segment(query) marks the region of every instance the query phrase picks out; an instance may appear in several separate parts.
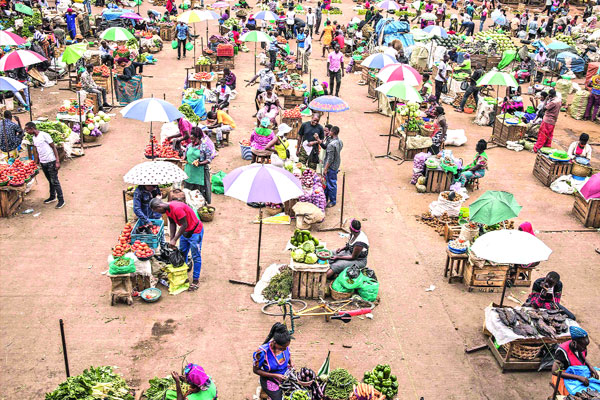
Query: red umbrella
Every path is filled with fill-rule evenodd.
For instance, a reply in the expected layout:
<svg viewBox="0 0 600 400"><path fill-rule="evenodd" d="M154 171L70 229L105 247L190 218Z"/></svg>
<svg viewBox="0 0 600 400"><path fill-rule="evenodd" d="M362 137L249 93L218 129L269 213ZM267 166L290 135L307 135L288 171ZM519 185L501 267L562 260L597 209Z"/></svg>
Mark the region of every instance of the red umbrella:
<svg viewBox="0 0 600 400"><path fill-rule="evenodd" d="M17 46L26 43L26 39L23 38L11 32L5 31L0 31L0 45L3 46Z"/></svg>
<svg viewBox="0 0 600 400"><path fill-rule="evenodd" d="M33 51L27 50L17 50L7 54L0 59L0 71L6 71L31 65L46 61L47 59L39 54Z"/></svg>
<svg viewBox="0 0 600 400"><path fill-rule="evenodd" d="M380 79L385 83L393 81L403 81L407 84L411 86L419 86L423 82L421 74L415 69L407 64L402 64L396 63L384 66L380 71L377 76Z"/></svg>
<svg viewBox="0 0 600 400"><path fill-rule="evenodd" d="M600 173L597 173L590 178L582 187L580 191L581 193L587 200L592 199L600 199Z"/></svg>

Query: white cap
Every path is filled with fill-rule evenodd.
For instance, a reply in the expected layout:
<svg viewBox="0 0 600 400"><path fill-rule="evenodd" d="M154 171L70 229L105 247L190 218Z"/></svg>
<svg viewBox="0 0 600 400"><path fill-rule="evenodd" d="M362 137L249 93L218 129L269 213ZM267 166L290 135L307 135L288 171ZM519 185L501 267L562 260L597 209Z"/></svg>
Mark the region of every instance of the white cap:
<svg viewBox="0 0 600 400"><path fill-rule="evenodd" d="M288 125L285 123L283 123L279 125L278 129L277 136L282 136L286 134L287 133L292 131L292 128Z"/></svg>

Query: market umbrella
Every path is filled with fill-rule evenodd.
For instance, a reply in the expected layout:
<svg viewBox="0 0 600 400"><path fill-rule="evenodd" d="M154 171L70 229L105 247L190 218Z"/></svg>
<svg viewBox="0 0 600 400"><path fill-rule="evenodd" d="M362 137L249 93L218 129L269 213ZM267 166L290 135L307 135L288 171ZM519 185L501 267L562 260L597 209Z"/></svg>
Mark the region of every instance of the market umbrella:
<svg viewBox="0 0 600 400"><path fill-rule="evenodd" d="M279 18L276 14L272 12L267 10L268 11L261 11L257 13L254 15L254 19L258 20L275 21Z"/></svg>
<svg viewBox="0 0 600 400"><path fill-rule="evenodd" d="M28 87L27 86L20 82L14 79L6 77L0 77L0 91L10 91L14 92L22 90L23 90Z"/></svg>
<svg viewBox="0 0 600 400"><path fill-rule="evenodd" d="M61 61L67 64L73 64L77 62L83 55L87 49L87 43L78 43L76 44L65 46L65 50L61 57Z"/></svg>
<svg viewBox="0 0 600 400"><path fill-rule="evenodd" d="M177 182L182 182L188 178L187 174L175 164L167 161L150 161L136 165L125 174L123 178L124 182L136 185L154 185L171 184Z"/></svg>
<svg viewBox="0 0 600 400"><path fill-rule="evenodd" d="M127 29L118 27L112 27L103 31L100 35L100 39L111 41L127 41L135 37Z"/></svg>
<svg viewBox="0 0 600 400"><path fill-rule="evenodd" d="M222 1L218 1L220 2L216 2L210 6L213 8L227 8L231 6L227 3Z"/></svg>
<svg viewBox="0 0 600 400"><path fill-rule="evenodd" d="M349 105L342 99L338 97L330 95L320 96L314 99L310 102L308 106L311 110L323 112L327 112L327 124L329 121L329 113L334 112L332 113L343 112L349 110Z"/></svg>
<svg viewBox="0 0 600 400"><path fill-rule="evenodd" d="M437 37L446 38L448 37L447 31L442 27L435 25L429 25L423 29L423 31ZM435 20L435 16L434 14L434 18Z"/></svg>
<svg viewBox="0 0 600 400"><path fill-rule="evenodd" d="M9 53L4 56L0 60L0 71L6 71L18 68L25 67L42 62L46 61L46 58L36 52L29 50L17 50Z"/></svg>
<svg viewBox="0 0 600 400"><path fill-rule="evenodd" d="M396 59L388 54L382 53L374 53L369 56L364 60L362 61L361 65L365 67L370 68L380 69L388 65L396 63Z"/></svg>
<svg viewBox="0 0 600 400"><path fill-rule="evenodd" d="M423 82L422 77L420 73L415 69L407 64L393 63L395 64L388 65L381 69L377 76L382 82L386 83L394 81L402 81L407 84L413 86L418 86Z"/></svg>
<svg viewBox="0 0 600 400"><path fill-rule="evenodd" d="M492 19L496 25L503 26L505 26L506 25L507 21L506 17L502 14L494 16L493 15Z"/></svg>
<svg viewBox="0 0 600 400"><path fill-rule="evenodd" d="M381 9L388 10L399 10L400 8L399 4L392 0L385 0L381 2L376 4L376 7Z"/></svg>
<svg viewBox="0 0 600 400"><path fill-rule="evenodd" d="M600 172L590 177L586 183L581 187L580 192L586 200L593 199L600 199Z"/></svg>
<svg viewBox="0 0 600 400"><path fill-rule="evenodd" d="M15 3L14 6L15 11L22 13L29 16L33 16L33 12L32 8L27 6L22 3Z"/></svg>
<svg viewBox="0 0 600 400"><path fill-rule="evenodd" d="M223 180L224 188L224 194L247 203L258 203L260 204L269 202L279 204L291 199L298 198L304 194L299 179L285 169L269 165L255 163L249 165L237 168L226 175ZM229 282L253 285L260 280L260 252L262 236L262 204L259 208L259 229L256 280L253 284L240 281L231 280Z"/></svg>
<svg viewBox="0 0 600 400"><path fill-rule="evenodd" d="M26 43L26 39L23 38L11 32L5 31L0 31L0 46L18 46L23 44Z"/></svg>
<svg viewBox="0 0 600 400"><path fill-rule="evenodd" d="M514 87L518 87L519 85L513 75L493 69L482 76L477 82L477 86L485 86L487 85L496 86L496 99L499 95L499 86ZM497 115L498 107L498 102L496 102L495 109L495 115ZM496 124L494 125L492 136L494 133ZM503 123L504 123L505 115L504 113Z"/></svg>
<svg viewBox="0 0 600 400"><path fill-rule="evenodd" d="M135 13L129 12L128 12L120 15L119 18L124 19L138 20L142 20L143 18L139 15Z"/></svg>
<svg viewBox="0 0 600 400"><path fill-rule="evenodd" d="M261 42L268 43L272 41L271 37L267 34L261 31L256 30L250 31L240 36L240 41L247 42L255 42L254 61L254 72L256 75L256 55L257 47L256 43Z"/></svg>
<svg viewBox="0 0 600 400"><path fill-rule="evenodd" d="M515 230L502 229L486 233L477 238L470 249L477 257L497 263L502 264L513 264L524 265L547 260L553 251L539 239L535 236L527 232Z"/></svg>
<svg viewBox="0 0 600 400"><path fill-rule="evenodd" d="M410 30L410 32L413 36L414 40L418 41L431 39L433 35L421 29L416 29Z"/></svg>
<svg viewBox="0 0 600 400"><path fill-rule="evenodd" d="M179 22L183 22L187 24L190 24L203 21L205 20L202 15L200 10L190 10L178 15L177 20Z"/></svg>
<svg viewBox="0 0 600 400"><path fill-rule="evenodd" d="M405 81L395 80L383 84L375 89L375 90L380 92L387 96L392 97L395 99L401 99L407 101L420 102L424 101L418 91L409 83ZM396 108L394 105L390 126L390 131L388 135L388 140L386 154L384 155L376 156L376 158L386 158L395 159L397 158L391 155L390 150L391 139L393 132L393 128L396 116Z"/></svg>
<svg viewBox="0 0 600 400"><path fill-rule="evenodd" d="M518 216L522 208L517 202L512 194L504 191L487 191L469 206L469 210L470 220L476 222L486 225L493 225L498 223Z"/></svg>
<svg viewBox="0 0 600 400"><path fill-rule="evenodd" d="M554 41L552 42L546 46L549 50L560 50L569 49L572 47L571 46L561 41Z"/></svg>

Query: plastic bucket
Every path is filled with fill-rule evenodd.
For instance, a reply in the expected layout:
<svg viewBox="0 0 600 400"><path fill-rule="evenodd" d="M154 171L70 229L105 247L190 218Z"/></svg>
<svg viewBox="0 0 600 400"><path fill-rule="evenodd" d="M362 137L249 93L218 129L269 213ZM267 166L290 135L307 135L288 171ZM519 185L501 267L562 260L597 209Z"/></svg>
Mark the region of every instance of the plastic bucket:
<svg viewBox="0 0 600 400"><path fill-rule="evenodd" d="M252 154L251 147L249 146L245 146L240 144L240 147L242 159L247 160L251 160L252 158Z"/></svg>

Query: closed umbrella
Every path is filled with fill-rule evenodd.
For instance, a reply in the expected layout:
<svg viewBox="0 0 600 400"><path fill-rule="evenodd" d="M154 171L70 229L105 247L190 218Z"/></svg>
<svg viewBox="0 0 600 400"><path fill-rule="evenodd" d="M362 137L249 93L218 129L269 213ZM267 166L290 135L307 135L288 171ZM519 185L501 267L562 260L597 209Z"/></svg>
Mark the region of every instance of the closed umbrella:
<svg viewBox="0 0 600 400"><path fill-rule="evenodd" d="M494 225L503 221L514 218L518 216L522 208L517 202L512 194L504 191L487 191L469 206L469 210L470 220L476 222L486 225Z"/></svg>
<svg viewBox="0 0 600 400"><path fill-rule="evenodd" d="M67 64L75 64L83 55L87 49L87 43L78 43L72 45L66 46L65 50L61 57L61 61Z"/></svg>
<svg viewBox="0 0 600 400"><path fill-rule="evenodd" d="M247 203L264 203L269 202L279 204L291 199L297 198L304 194L299 179L285 169L263 164L256 163L238 168L231 172L223 179L224 189L224 194ZM232 280L229 282L253 285L260 280L260 252L262 236L262 204L259 208L259 229L256 280L254 283Z"/></svg>
<svg viewBox="0 0 600 400"><path fill-rule="evenodd" d="M581 188L580 192L586 200L593 199L600 199L600 172L592 176Z"/></svg>
<svg viewBox="0 0 600 400"><path fill-rule="evenodd" d="M23 44L26 43L26 39L23 38L11 32L5 31L0 31L0 46L18 46Z"/></svg>
<svg viewBox="0 0 600 400"><path fill-rule="evenodd" d="M486 233L476 239L470 249L477 257L497 263L504 264L513 264L524 265L547 260L553 251L539 239L535 236L523 231L503 229Z"/></svg>
<svg viewBox="0 0 600 400"><path fill-rule="evenodd" d="M0 71L6 71L18 68L25 67L46 61L47 59L41 55L33 51L29 50L17 50L9 53L4 56L0 59Z"/></svg>
<svg viewBox="0 0 600 400"><path fill-rule="evenodd" d="M124 175L123 180L127 183L137 185L154 185L171 184L177 182L181 182L189 178L183 170L173 163L165 161L150 161L136 165Z"/></svg>
<svg viewBox="0 0 600 400"><path fill-rule="evenodd" d="M111 41L127 41L135 37L126 29L118 27L112 27L103 31L100 35L100 39Z"/></svg>
<svg viewBox="0 0 600 400"><path fill-rule="evenodd" d="M256 43L260 42L267 43L271 42L272 40L270 36L262 31L254 30L255 31L250 31L240 36L240 41L247 42L255 42L254 63L254 72L256 75L256 55L257 47Z"/></svg>

